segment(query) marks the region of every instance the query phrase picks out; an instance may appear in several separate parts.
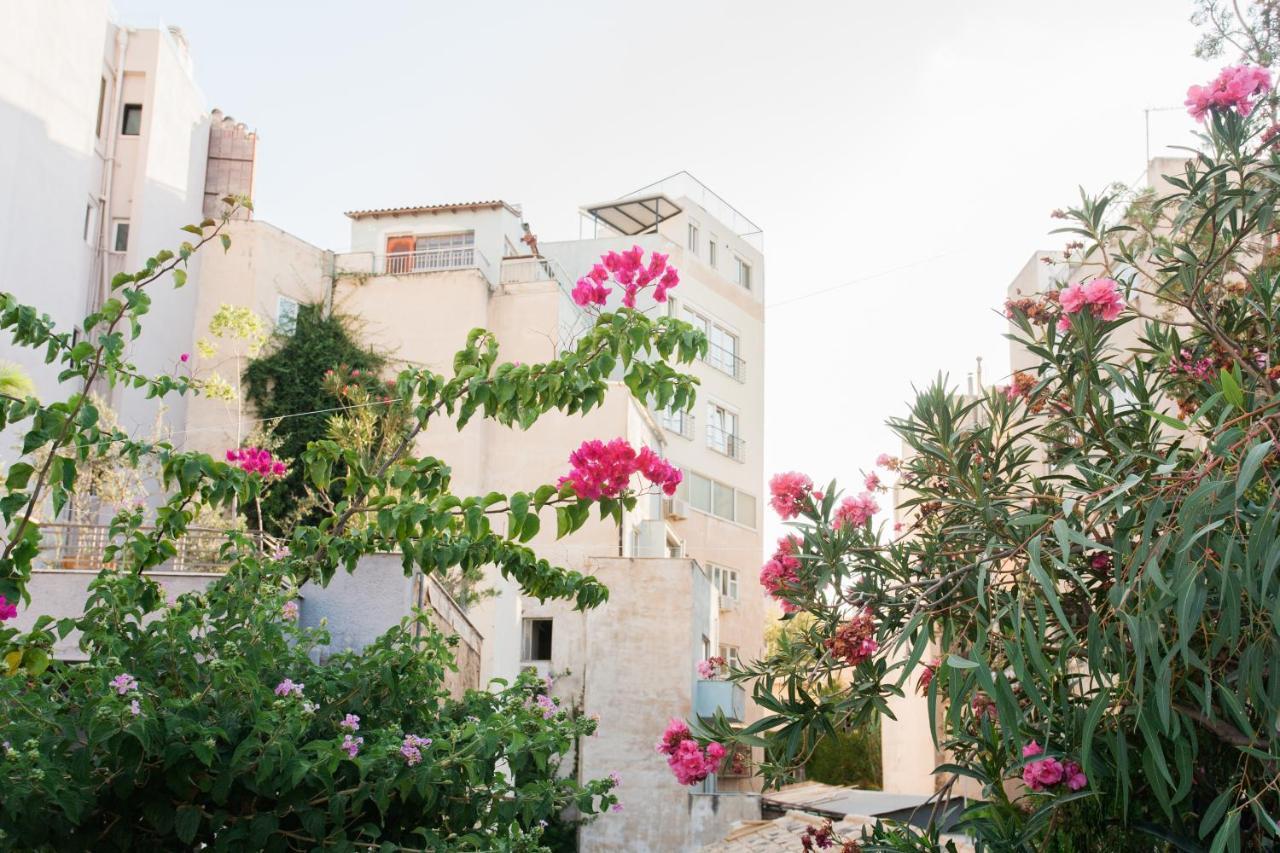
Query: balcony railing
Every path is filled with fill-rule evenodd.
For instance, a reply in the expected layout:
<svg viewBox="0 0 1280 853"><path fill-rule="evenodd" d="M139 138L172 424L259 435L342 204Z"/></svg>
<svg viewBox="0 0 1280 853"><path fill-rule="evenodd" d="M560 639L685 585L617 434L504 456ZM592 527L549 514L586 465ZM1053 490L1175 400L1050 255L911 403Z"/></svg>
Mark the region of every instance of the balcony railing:
<svg viewBox="0 0 1280 853"><path fill-rule="evenodd" d="M35 561L39 569L77 569L97 571L118 567L118 563L105 561L104 552L113 541L107 525L67 523L45 523L40 526L41 539L40 550ZM171 559L153 569L157 571L207 573L226 571L226 561L221 558L221 549L227 540L225 531L213 528L188 528L187 533L176 542L176 553ZM155 529L150 527L142 527L143 532Z"/></svg>
<svg viewBox="0 0 1280 853"><path fill-rule="evenodd" d="M547 281L558 281L556 264L548 257L529 257L511 257L503 258L501 265L500 283L505 285Z"/></svg>
<svg viewBox="0 0 1280 853"><path fill-rule="evenodd" d="M745 441L740 437L718 426L713 424L707 426L707 446L713 450L740 462L745 461Z"/></svg>
<svg viewBox="0 0 1280 853"><path fill-rule="evenodd" d="M730 681L701 679L696 682L694 701L694 712L698 717L707 718L714 717L718 711L723 713L726 719L732 722L742 722L745 717L746 701L745 689L739 684Z"/></svg>
<svg viewBox="0 0 1280 853"><path fill-rule="evenodd" d="M694 434L694 415L689 412L668 412L662 412L662 423L664 428L674 434L679 435L687 439L692 439Z"/></svg>
<svg viewBox="0 0 1280 853"><path fill-rule="evenodd" d="M384 256L383 273L387 275L399 275L459 269L478 268L485 265L477 262L478 257L482 262L483 258L472 246L446 249L389 253Z"/></svg>
<svg viewBox="0 0 1280 853"><path fill-rule="evenodd" d="M740 382L745 382L745 360L740 357L733 351L717 344L711 343L704 361L711 366L725 373Z"/></svg>

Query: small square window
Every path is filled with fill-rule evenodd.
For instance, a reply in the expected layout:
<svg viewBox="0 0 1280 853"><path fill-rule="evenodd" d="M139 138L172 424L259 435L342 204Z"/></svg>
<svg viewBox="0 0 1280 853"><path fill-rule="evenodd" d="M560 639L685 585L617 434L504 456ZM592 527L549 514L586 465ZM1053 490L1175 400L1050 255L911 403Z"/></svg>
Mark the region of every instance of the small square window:
<svg viewBox="0 0 1280 853"><path fill-rule="evenodd" d="M553 620L548 618L525 618L523 624L522 661L550 661L552 654L552 636Z"/></svg>
<svg viewBox="0 0 1280 853"><path fill-rule="evenodd" d="M140 135L142 122L142 104L125 104L123 110L122 126L121 131L122 135L136 136Z"/></svg>
<svg viewBox="0 0 1280 853"><path fill-rule="evenodd" d="M113 235L113 251L118 252L124 252L128 250L129 240L130 225L128 221L117 220L114 224Z"/></svg>
<svg viewBox="0 0 1280 853"><path fill-rule="evenodd" d="M740 258L736 258L737 272L737 283L749 291L752 285L751 266Z"/></svg>
<svg viewBox="0 0 1280 853"><path fill-rule="evenodd" d="M286 335L293 335L296 329L297 318L299 309L299 302L290 298L281 295L278 299L276 319L276 328L279 333Z"/></svg>

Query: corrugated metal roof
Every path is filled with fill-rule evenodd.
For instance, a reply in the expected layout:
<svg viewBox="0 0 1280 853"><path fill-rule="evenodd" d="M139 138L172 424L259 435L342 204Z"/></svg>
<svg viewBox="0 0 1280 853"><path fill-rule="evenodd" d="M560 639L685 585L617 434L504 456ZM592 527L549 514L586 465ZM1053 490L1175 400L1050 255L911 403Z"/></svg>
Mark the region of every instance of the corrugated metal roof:
<svg viewBox="0 0 1280 853"><path fill-rule="evenodd" d="M408 215L428 213L451 212L455 211L500 208L505 208L515 215L520 216L522 212L516 207L501 200L491 200L456 203L449 203L402 207L348 211L344 214L350 218Z"/></svg>

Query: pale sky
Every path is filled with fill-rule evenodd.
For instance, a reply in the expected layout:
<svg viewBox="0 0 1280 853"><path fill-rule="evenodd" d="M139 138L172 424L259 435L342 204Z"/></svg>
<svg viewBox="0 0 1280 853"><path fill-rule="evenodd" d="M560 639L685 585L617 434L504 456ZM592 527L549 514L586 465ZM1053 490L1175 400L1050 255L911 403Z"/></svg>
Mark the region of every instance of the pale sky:
<svg viewBox="0 0 1280 853"><path fill-rule="evenodd" d="M943 370L961 385L979 355L991 382L1004 378L1008 361L999 308L1010 281L1035 249L1062 247L1047 213L1113 181L1133 181L1144 167L1144 108L1179 106L1189 84L1207 81L1217 68L1192 58L1191 5L1180 0L1104 0L899 3L657 0L641 3L313 2L114 0L125 24L183 26L207 100L260 133L255 199L257 216L328 249L348 247L347 209L500 198L520 205L542 241L577 237L579 205L619 195L686 168L763 227L767 282L766 471L798 469L823 482L836 475L853 489L877 453L898 450L882 421L903 412L912 388ZM1152 151L1189 142L1190 119L1179 110L1152 115Z"/></svg>

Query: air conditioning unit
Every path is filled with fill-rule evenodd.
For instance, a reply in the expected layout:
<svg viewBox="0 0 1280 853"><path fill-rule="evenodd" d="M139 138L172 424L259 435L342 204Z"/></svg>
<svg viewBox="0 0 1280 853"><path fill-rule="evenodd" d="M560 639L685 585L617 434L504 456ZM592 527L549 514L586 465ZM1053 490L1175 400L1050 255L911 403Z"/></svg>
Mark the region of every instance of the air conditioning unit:
<svg viewBox="0 0 1280 853"><path fill-rule="evenodd" d="M686 501L676 498L666 498L663 502L663 513L665 518L673 520L682 520L688 518L688 507Z"/></svg>

